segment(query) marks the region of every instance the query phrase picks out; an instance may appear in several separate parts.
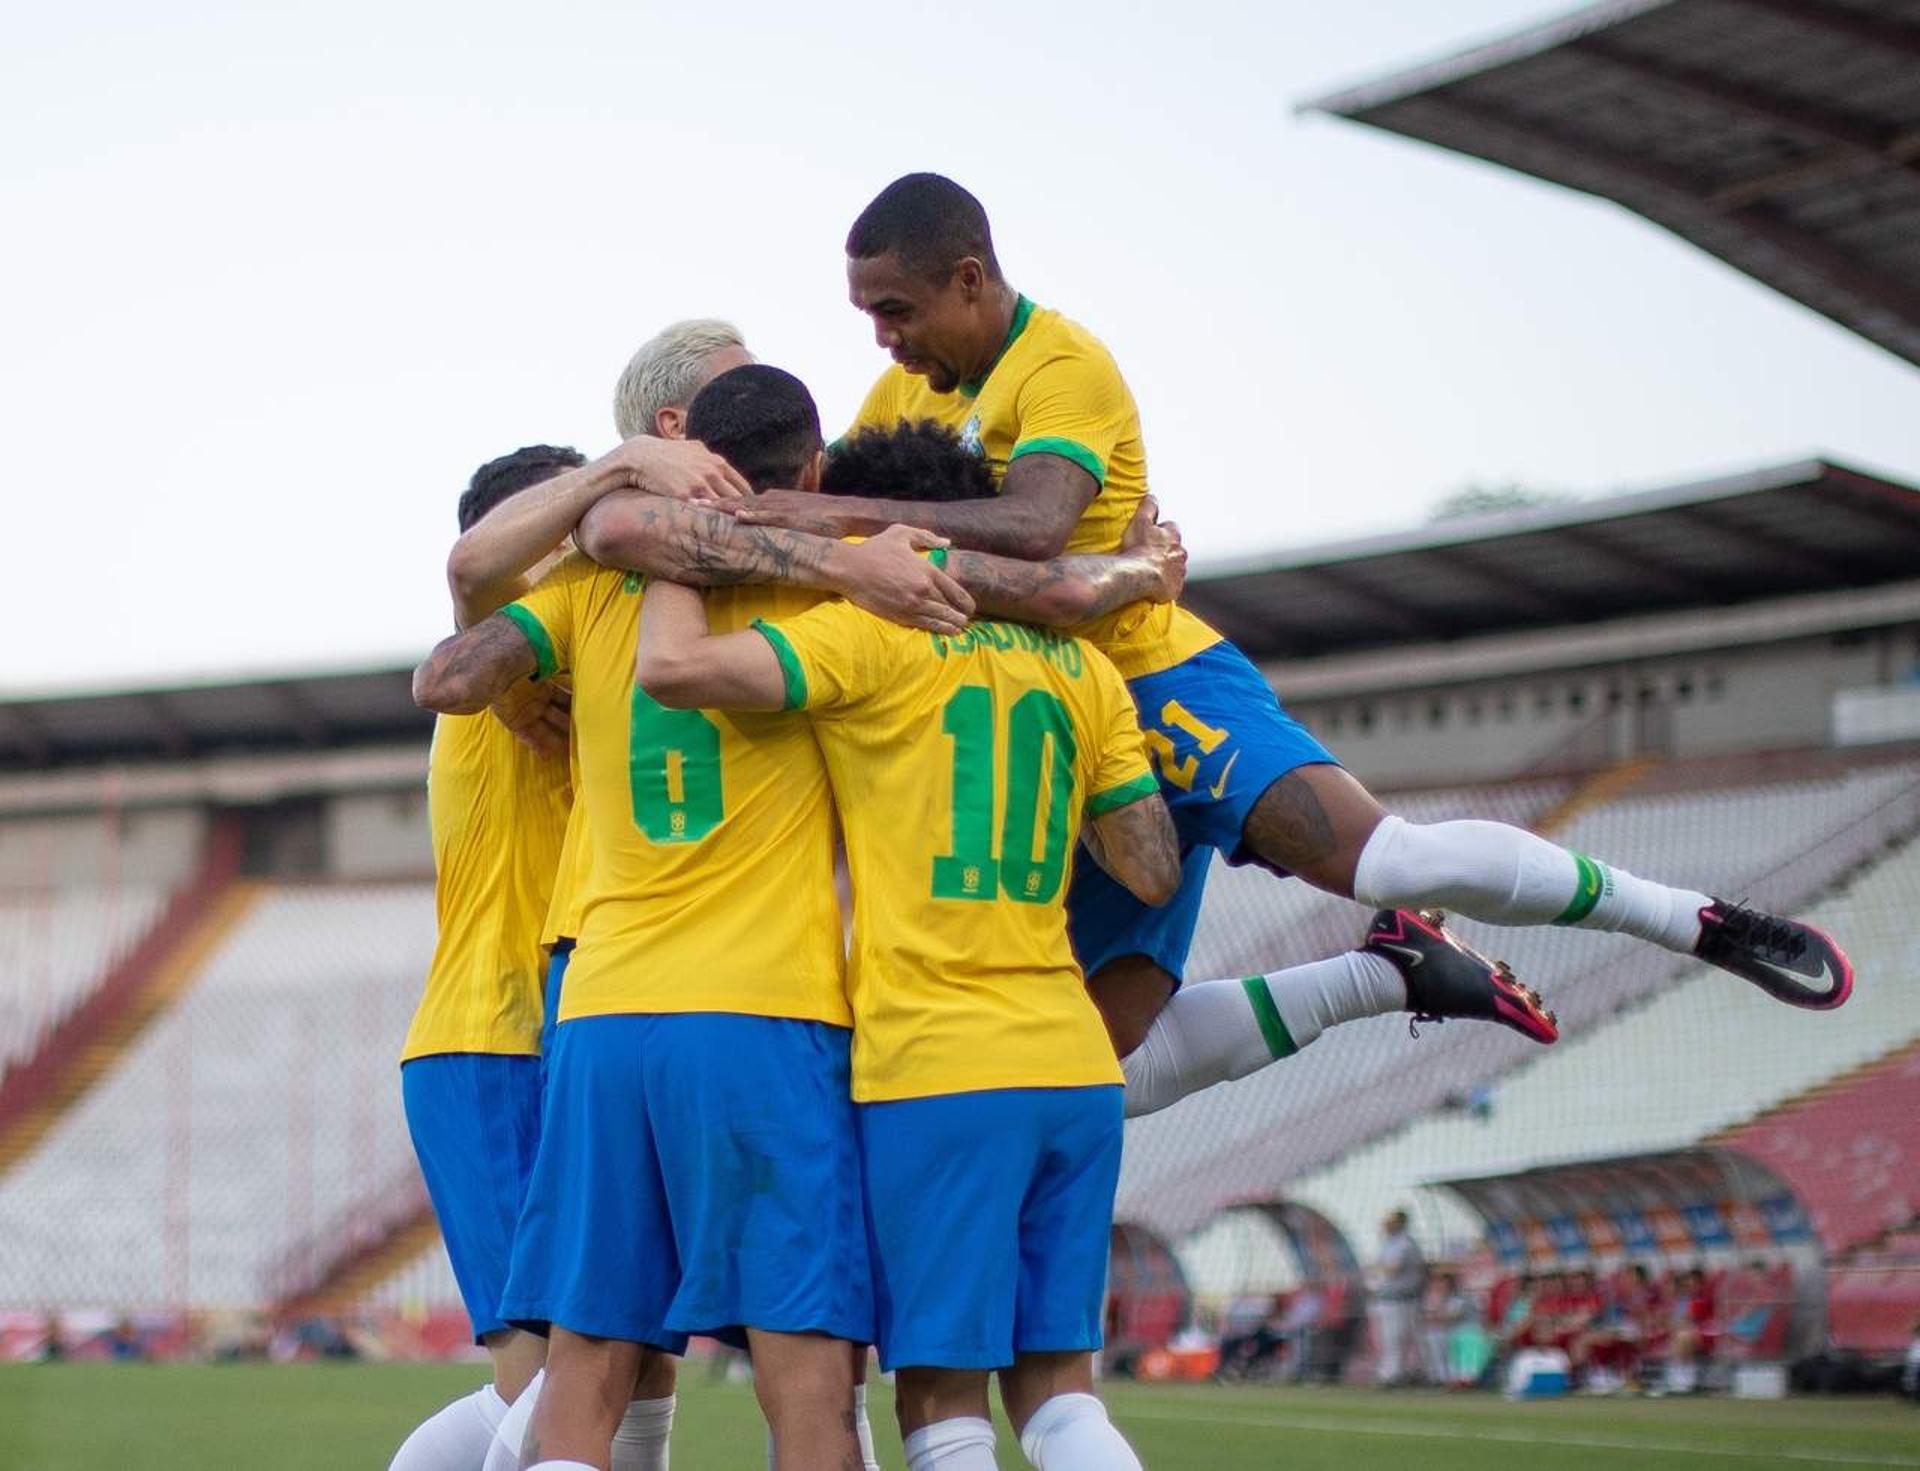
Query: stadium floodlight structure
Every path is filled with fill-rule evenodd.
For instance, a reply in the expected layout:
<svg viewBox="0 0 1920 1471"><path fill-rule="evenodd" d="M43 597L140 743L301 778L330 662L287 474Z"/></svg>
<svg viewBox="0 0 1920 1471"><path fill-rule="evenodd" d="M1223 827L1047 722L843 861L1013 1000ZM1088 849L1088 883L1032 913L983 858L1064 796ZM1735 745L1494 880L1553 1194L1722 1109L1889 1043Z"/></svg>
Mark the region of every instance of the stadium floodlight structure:
<svg viewBox="0 0 1920 1471"><path fill-rule="evenodd" d="M1912 363L1920 364L1920 4L1913 0L1607 0L1559 20L1452 57L1314 100L1302 106L1448 148L1619 203Z"/></svg>

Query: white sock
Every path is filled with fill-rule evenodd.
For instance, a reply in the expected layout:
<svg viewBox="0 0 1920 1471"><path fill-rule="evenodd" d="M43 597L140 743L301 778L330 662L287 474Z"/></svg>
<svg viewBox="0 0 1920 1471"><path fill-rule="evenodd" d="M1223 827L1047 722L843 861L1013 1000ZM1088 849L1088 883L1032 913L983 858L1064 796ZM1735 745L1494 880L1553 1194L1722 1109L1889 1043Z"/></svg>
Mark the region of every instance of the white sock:
<svg viewBox="0 0 1920 1471"><path fill-rule="evenodd" d="M631 1401L611 1440L611 1471L669 1471L669 1442L676 1406L676 1395L656 1399L638 1399Z"/></svg>
<svg viewBox="0 0 1920 1471"><path fill-rule="evenodd" d="M591 1464L568 1460L544 1460L528 1468L527 1471L597 1471Z"/></svg>
<svg viewBox="0 0 1920 1471"><path fill-rule="evenodd" d="M415 1429L399 1449L389 1466L391 1471L472 1471L480 1465L508 1407L491 1384L447 1405Z"/></svg>
<svg viewBox="0 0 1920 1471"><path fill-rule="evenodd" d="M1383 957L1356 951L1261 976L1188 984L1174 994L1141 1043L1123 1062L1128 1118L1155 1112L1204 1087L1246 1076L1309 1045L1327 1026L1406 1008L1406 987L1397 970Z"/></svg>
<svg viewBox="0 0 1920 1471"><path fill-rule="evenodd" d="M909 1471L998 1471L995 1456L996 1437L991 1421L974 1417L962 1417L936 1422L905 1437L903 1447Z"/></svg>
<svg viewBox="0 0 1920 1471"><path fill-rule="evenodd" d="M544 1383L545 1373L544 1369L538 1371L496 1426L489 1445L485 1450L481 1471L520 1471L522 1463L522 1448Z"/></svg>
<svg viewBox="0 0 1920 1471"><path fill-rule="evenodd" d="M882 1471L877 1458L873 1434L868 1412L867 1386L864 1382L854 1385L853 1396L856 1435L862 1459L862 1471Z"/></svg>
<svg viewBox="0 0 1920 1471"><path fill-rule="evenodd" d="M1037 1471L1142 1471L1141 1461L1111 1421L1101 1401L1092 1394L1071 1393L1053 1396L1038 1408L1021 1435L1021 1447Z"/></svg>
<svg viewBox="0 0 1920 1471"><path fill-rule="evenodd" d="M1373 907L1414 909L1436 907L1489 923L1511 925L1561 924L1629 934L1689 955L1699 939L1698 911L1712 901L1704 894L1654 883L1572 852L1524 830L1503 824L1470 819L1415 825L1390 814L1372 832L1356 865L1354 897Z"/></svg>

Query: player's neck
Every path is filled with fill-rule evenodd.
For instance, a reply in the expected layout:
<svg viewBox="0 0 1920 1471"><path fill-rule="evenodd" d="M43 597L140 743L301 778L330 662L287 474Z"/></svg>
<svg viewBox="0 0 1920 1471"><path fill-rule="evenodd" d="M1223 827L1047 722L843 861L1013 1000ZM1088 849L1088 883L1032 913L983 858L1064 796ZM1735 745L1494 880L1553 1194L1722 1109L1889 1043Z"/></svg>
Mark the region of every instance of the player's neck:
<svg viewBox="0 0 1920 1471"><path fill-rule="evenodd" d="M979 358L965 377L965 381L976 382L982 380L997 362L1007 343L1018 308L1019 294L1009 283L1001 281L988 284L983 301L983 349ZM984 331L991 326L991 332Z"/></svg>

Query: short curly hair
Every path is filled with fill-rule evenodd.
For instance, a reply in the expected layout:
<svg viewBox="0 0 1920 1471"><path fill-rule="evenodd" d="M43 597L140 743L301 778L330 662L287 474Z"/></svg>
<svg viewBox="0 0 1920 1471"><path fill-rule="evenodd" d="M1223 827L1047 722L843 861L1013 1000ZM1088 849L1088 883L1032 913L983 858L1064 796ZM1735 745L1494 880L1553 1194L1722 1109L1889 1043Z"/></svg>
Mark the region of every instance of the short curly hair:
<svg viewBox="0 0 1920 1471"><path fill-rule="evenodd" d="M848 435L829 448L820 488L825 493L944 502L983 499L997 494L989 465L983 456L966 448L955 432L931 418L911 423L903 422L888 430L865 428Z"/></svg>

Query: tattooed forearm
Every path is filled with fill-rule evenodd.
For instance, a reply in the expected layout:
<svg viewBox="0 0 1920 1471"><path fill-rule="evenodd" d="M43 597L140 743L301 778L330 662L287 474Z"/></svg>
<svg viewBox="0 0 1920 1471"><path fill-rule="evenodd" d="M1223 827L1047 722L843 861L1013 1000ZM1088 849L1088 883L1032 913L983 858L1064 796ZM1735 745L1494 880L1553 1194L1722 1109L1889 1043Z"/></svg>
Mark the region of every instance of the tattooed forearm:
<svg viewBox="0 0 1920 1471"><path fill-rule="evenodd" d="M494 614L471 628L442 641L415 671L412 690L417 704L440 713L477 713L518 680L536 672L538 666L532 647L517 625L501 614Z"/></svg>
<svg viewBox="0 0 1920 1471"><path fill-rule="evenodd" d="M808 533L743 523L730 516L681 501L635 494L620 494L601 500L581 522L578 535L582 549L601 564L693 585L716 586L750 583L779 583L820 588L831 586L824 570L834 555L837 543Z"/></svg>
<svg viewBox="0 0 1920 1471"><path fill-rule="evenodd" d="M1181 865L1179 842L1169 810L1158 793L1093 818L1083 834L1091 853L1102 868L1144 902L1156 905L1166 902L1180 885Z"/></svg>
<svg viewBox="0 0 1920 1471"><path fill-rule="evenodd" d="M1145 559L1137 556L1073 555L1042 562L1027 562L976 552L950 551L947 570L972 594L983 611L1032 623L1064 627L1099 618L1127 604L1149 598L1160 584L1159 572Z"/></svg>

